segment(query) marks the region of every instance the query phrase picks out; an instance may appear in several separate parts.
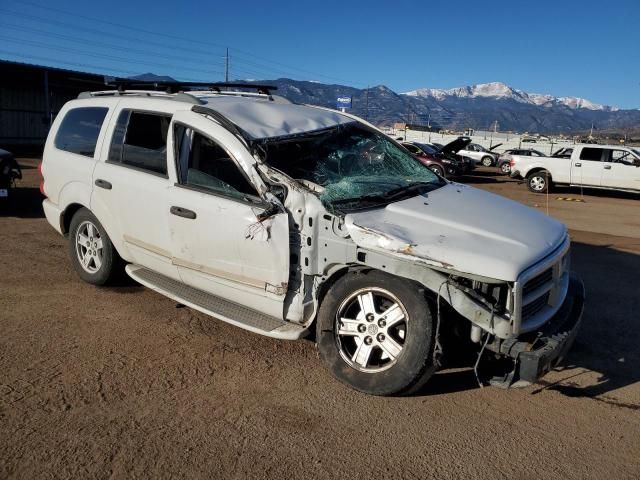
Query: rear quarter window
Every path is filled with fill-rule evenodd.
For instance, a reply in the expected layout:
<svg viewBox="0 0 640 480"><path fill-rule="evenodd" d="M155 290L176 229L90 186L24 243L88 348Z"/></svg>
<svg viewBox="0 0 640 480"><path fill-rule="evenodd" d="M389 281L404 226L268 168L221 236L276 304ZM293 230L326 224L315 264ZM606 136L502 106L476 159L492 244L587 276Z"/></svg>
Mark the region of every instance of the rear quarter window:
<svg viewBox="0 0 640 480"><path fill-rule="evenodd" d="M57 149L93 158L95 151L98 137L108 110L108 107L84 107L82 108L75 108L68 111L62 121L55 138L54 144Z"/></svg>

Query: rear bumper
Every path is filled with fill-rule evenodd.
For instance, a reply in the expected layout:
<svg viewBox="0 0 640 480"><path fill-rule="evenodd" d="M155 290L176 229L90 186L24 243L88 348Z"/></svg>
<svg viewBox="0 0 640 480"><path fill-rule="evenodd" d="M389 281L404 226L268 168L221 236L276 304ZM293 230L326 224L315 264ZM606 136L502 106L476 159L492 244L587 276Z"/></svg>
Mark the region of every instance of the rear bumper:
<svg viewBox="0 0 640 480"><path fill-rule="evenodd" d="M61 219L62 211L54 204L48 199L45 199L42 204L46 219L49 223L53 227L61 234L63 234L62 229L61 223Z"/></svg>
<svg viewBox="0 0 640 480"><path fill-rule="evenodd" d="M498 386L507 387L517 384L523 386L534 383L545 374L561 362L573 344L581 323L585 296L584 284L579 277L572 273L570 279L567 295L564 302L558 311L539 331L524 335L520 337L503 341L499 345L494 344L487 347L495 352L515 360L515 369L503 378L494 378L491 383Z"/></svg>

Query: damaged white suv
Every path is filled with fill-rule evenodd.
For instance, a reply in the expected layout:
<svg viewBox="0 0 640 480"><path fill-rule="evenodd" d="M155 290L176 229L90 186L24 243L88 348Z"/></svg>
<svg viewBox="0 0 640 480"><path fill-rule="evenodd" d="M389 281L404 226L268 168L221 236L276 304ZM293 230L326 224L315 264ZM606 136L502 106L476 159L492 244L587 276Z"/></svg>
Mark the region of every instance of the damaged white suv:
<svg viewBox="0 0 640 480"><path fill-rule="evenodd" d="M234 86L220 84L182 93L125 90L122 83L118 91L85 93L62 108L47 139L42 167L45 214L51 226L69 238L70 259L81 278L98 286L109 282L123 267L136 281L183 304L247 330L281 339L295 339L314 334L322 358L336 378L358 390L377 395L406 394L419 389L435 371L442 353L441 336L453 325L478 352L513 360L507 373L493 382L505 386L534 382L561 359L572 343L580 323L584 294L582 283L569 272L569 239L564 225L516 202L440 178L414 159L406 149L369 124L353 116L318 107L294 104L271 93L272 87L248 85L259 93L223 90ZM162 84L166 89L185 90L184 85Z"/></svg>

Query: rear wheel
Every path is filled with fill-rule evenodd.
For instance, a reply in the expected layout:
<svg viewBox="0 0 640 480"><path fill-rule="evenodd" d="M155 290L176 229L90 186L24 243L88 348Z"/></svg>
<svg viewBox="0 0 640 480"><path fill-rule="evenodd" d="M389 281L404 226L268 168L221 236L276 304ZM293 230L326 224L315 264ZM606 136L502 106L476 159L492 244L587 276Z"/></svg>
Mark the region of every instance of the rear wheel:
<svg viewBox="0 0 640 480"><path fill-rule="evenodd" d="M481 160L482 165L486 167L489 167L493 165L493 163L494 159L490 156L484 156Z"/></svg>
<svg viewBox="0 0 640 480"><path fill-rule="evenodd" d="M503 174L509 174L511 170L510 164L507 162L506 162L501 165L500 169Z"/></svg>
<svg viewBox="0 0 640 480"><path fill-rule="evenodd" d="M527 177L527 183L529 190L535 193L544 193L548 191L550 186L551 181L551 177L547 171L539 171L531 174Z"/></svg>
<svg viewBox="0 0 640 480"><path fill-rule="evenodd" d="M321 357L332 373L337 379L361 392L376 395L389 395L409 393L424 384L434 372L433 353L434 324L430 306L417 285L407 280L375 271L348 274L338 280L325 297L318 312L317 331L317 341Z"/></svg>
<svg viewBox="0 0 640 480"><path fill-rule="evenodd" d="M123 263L110 240L105 230L95 216L87 208L82 208L76 212L71 221L69 233L69 252L74 267L79 276L86 282L96 285L103 285L115 279L121 272L121 268Z"/></svg>

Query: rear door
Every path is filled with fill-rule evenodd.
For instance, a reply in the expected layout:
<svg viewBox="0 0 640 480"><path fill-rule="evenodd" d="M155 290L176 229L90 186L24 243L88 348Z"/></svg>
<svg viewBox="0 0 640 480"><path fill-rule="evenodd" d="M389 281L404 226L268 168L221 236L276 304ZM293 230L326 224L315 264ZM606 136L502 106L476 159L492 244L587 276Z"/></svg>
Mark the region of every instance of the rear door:
<svg viewBox="0 0 640 480"><path fill-rule="evenodd" d="M630 151L621 149L605 149L605 159L603 163L603 167L602 186L615 188L640 190L640 166L636 163L639 160Z"/></svg>
<svg viewBox="0 0 640 480"><path fill-rule="evenodd" d="M122 255L129 261L146 267L173 278L179 278L177 269L172 263L168 219L169 202L168 195L171 184L167 163L167 132L172 117L171 113L154 112L120 107L115 112L116 118L103 152L104 160L98 163L94 171L94 187L91 200L91 207L103 224Z"/></svg>
<svg viewBox="0 0 640 480"><path fill-rule="evenodd" d="M600 186L603 172L603 164L602 159L604 152L603 148L595 147L584 147L580 150L578 159L572 159L571 172L571 184L590 186Z"/></svg>
<svg viewBox="0 0 640 480"><path fill-rule="evenodd" d="M265 201L263 193L267 189L254 169L255 162L239 140L224 128L199 114L191 112L177 112L172 125L172 137L177 176L177 181L170 188L169 227L173 260L184 283L237 303L280 318L284 317L283 306L289 278L289 238L288 217L286 213L277 213L261 217L271 205Z"/></svg>

